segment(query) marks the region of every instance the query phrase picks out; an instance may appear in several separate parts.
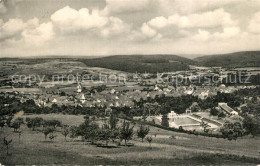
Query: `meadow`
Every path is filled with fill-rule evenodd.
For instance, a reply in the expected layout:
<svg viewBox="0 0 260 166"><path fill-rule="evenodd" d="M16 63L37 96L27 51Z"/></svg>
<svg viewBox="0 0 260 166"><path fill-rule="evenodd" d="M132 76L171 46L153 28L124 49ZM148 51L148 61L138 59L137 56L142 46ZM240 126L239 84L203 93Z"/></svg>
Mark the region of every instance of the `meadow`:
<svg viewBox="0 0 260 166"><path fill-rule="evenodd" d="M257 136L253 138L249 136L239 138L235 141L230 141L223 139L212 138L192 135L165 130L150 126L150 131L148 135L153 138L151 145L146 141L142 143L140 139L136 135L129 141L135 145L131 147L120 146L117 148L105 148L97 147L81 140L81 138L67 138L67 142L61 133L57 132L54 141L44 140L44 134L39 131L33 131L27 128L25 124L20 127L22 132L19 144L19 134L15 132L11 129L6 127L0 129L0 139L3 140L4 135L8 139L12 139L13 141L9 149L9 155L6 154L6 148L1 140L0 146L1 150L0 155L0 163L5 165L20 164L86 164L125 164L158 165L163 162L165 166L174 164L179 165L198 165L202 164L223 165L254 165L259 164L260 137ZM60 120L63 124L78 125L84 121L83 116L52 114L49 115L27 115L24 117L40 117L51 120L55 119ZM135 132L139 125L140 124L135 124Z"/></svg>

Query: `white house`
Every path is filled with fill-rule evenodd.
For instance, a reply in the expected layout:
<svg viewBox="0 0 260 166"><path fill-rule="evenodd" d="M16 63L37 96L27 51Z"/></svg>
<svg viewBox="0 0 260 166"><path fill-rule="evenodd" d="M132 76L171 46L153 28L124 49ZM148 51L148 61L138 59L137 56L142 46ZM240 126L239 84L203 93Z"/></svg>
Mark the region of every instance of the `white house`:
<svg viewBox="0 0 260 166"><path fill-rule="evenodd" d="M55 97L52 101L52 103L57 103L57 99Z"/></svg>
<svg viewBox="0 0 260 166"><path fill-rule="evenodd" d="M177 115L174 111L170 111L172 112L168 113L168 118L172 118Z"/></svg>
<svg viewBox="0 0 260 166"><path fill-rule="evenodd" d="M81 93L82 91L82 86L79 84L78 83L77 89L77 93Z"/></svg>

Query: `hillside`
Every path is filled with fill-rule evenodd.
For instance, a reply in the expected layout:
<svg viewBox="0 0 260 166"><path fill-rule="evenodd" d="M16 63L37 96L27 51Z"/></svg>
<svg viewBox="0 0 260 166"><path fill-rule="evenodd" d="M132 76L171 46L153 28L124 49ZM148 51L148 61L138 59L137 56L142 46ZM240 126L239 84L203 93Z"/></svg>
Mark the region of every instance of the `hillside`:
<svg viewBox="0 0 260 166"><path fill-rule="evenodd" d="M174 55L117 55L113 56L105 57L93 59L78 59L87 65L88 66L95 67L99 67L122 71L135 73L136 72L141 73L150 72L148 73L166 72L182 70L186 70L189 69L189 65L197 63L189 59Z"/></svg>
<svg viewBox="0 0 260 166"><path fill-rule="evenodd" d="M214 55L200 57L193 59L196 61L201 64L201 65L210 67L213 66L232 67L259 67L260 65L260 51L245 51L243 52L238 52L226 54Z"/></svg>

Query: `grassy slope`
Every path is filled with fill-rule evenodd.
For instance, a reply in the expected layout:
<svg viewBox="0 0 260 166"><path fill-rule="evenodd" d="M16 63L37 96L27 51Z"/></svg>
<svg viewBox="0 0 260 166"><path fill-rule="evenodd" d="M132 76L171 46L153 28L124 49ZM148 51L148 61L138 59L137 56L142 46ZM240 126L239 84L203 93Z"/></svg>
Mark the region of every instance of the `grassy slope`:
<svg viewBox="0 0 260 166"><path fill-rule="evenodd" d="M83 62L88 66L95 67L100 67L105 68L122 71L131 72L133 73L138 72L142 73L147 72L155 73L160 72L165 72L181 70L186 70L188 69L188 65L196 63L192 60L174 55L115 55L117 56L112 56L100 58L92 59L79 59Z"/></svg>
<svg viewBox="0 0 260 166"><path fill-rule="evenodd" d="M18 143L18 134L13 132L10 128L5 128L0 130L0 139L7 135L14 140L10 150L12 155L6 156L2 140L0 144L0 163L5 164L73 164L142 164L146 165L150 164L161 165L182 165L180 164L189 165L213 164L216 165L253 165L257 163L251 159L259 157L258 152L260 148L258 143L260 139L259 137L251 138L241 138L236 141L229 141L222 139L210 138L179 133L164 130L153 127L150 127L150 134L153 138L153 142L150 148L147 142L141 143L140 139L135 137L132 141L135 145L134 147L123 147L114 149L98 148L92 145L79 141L81 138L72 140L73 139L68 138L68 142L65 142L64 138L59 132L53 143L44 140L44 135L39 132L29 130L25 125L22 128L21 144ZM82 117L81 116L69 118L70 115L65 115L72 121L81 121ZM174 135L177 139L169 139L170 135ZM69 120L64 120L65 124ZM245 158L239 157L245 155ZM156 138L153 134L157 134ZM47 115L45 118L49 118Z"/></svg>
<svg viewBox="0 0 260 166"><path fill-rule="evenodd" d="M245 51L243 52L238 52L227 54L215 55L199 57L194 59L202 65L207 66L214 66L233 67L259 67L260 65L260 51Z"/></svg>

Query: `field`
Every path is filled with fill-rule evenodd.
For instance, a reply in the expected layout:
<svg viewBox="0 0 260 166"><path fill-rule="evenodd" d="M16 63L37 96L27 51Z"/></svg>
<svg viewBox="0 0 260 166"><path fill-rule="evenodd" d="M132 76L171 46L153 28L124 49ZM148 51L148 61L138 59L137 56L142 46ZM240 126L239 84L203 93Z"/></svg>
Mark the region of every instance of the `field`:
<svg viewBox="0 0 260 166"><path fill-rule="evenodd" d="M12 129L5 127L0 130L1 141L5 135L9 139L13 139L10 149L10 155L6 156L6 151L2 140L0 146L1 150L0 155L0 164L7 164L78 164L138 164L149 165L147 164L158 165L164 163L164 165L198 165L202 164L207 165L211 164L216 165L254 165L259 164L260 137L244 137L234 141L230 141L222 139L211 138L191 135L164 130L150 126L150 132L149 134L153 139L151 146L146 142L142 143L136 136L130 142L134 143L135 146L131 147L123 147L109 149L97 147L86 142L82 142L80 138L73 139L69 138L65 141L63 136L58 132L54 142L45 141L44 136L40 131L32 131L24 125L21 127L22 132L19 144L18 133L12 132ZM60 120L65 124L79 125L83 120L83 116L52 114L50 115L37 115L46 119L56 119ZM135 124L135 131L139 125ZM31 117L35 115L27 115Z"/></svg>

